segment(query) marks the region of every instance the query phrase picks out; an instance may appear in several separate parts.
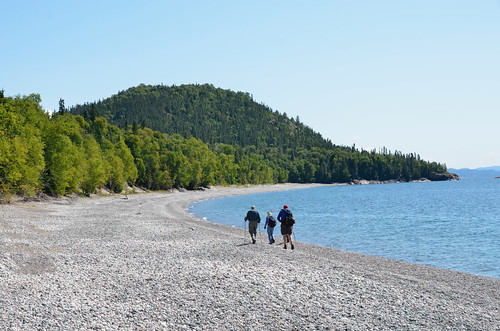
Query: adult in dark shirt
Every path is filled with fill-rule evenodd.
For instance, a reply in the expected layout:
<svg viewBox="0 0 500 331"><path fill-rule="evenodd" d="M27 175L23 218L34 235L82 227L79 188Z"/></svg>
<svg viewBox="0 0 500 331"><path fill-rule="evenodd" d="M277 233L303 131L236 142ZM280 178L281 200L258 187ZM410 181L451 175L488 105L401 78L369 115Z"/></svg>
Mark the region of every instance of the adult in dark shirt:
<svg viewBox="0 0 500 331"><path fill-rule="evenodd" d="M244 220L249 222L248 229L251 236L252 242L254 245L256 242L257 230L258 224L261 220L259 213L255 210L255 206L251 206L251 208L247 213L246 218L245 216Z"/></svg>
<svg viewBox="0 0 500 331"><path fill-rule="evenodd" d="M292 217L292 214L290 210L286 204L285 204L283 208L280 211L277 218L278 220L281 224L281 233L283 236L284 245L283 249L287 249L287 243L289 242L292 250L294 249L294 245L292 240L293 224L288 224L287 220L287 216L290 214Z"/></svg>

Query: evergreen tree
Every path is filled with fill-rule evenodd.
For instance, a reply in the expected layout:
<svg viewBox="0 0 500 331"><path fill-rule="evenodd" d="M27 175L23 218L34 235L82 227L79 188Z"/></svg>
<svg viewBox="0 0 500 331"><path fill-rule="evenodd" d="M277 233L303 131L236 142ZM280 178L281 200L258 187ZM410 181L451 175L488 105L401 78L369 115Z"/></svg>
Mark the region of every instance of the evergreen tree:
<svg viewBox="0 0 500 331"><path fill-rule="evenodd" d="M59 109L58 114L63 115L67 112L66 110L65 103L63 99L60 99L59 102Z"/></svg>

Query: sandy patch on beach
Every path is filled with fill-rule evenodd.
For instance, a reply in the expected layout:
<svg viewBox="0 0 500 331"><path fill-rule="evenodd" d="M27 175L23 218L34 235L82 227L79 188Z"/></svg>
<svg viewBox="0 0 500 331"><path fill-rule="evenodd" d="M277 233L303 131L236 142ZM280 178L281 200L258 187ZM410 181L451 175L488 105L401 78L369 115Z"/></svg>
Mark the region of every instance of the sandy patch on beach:
<svg viewBox="0 0 500 331"><path fill-rule="evenodd" d="M120 330L329 330L500 330L500 280L300 243L294 251L285 250L279 245L269 245L263 240L251 245L243 230L200 220L186 211L187 205L195 201L237 194L246 194L308 187L316 185L287 184L270 186L234 187L218 187L211 190L140 194L86 199L67 199L0 206L0 329L24 330L85 329Z"/></svg>

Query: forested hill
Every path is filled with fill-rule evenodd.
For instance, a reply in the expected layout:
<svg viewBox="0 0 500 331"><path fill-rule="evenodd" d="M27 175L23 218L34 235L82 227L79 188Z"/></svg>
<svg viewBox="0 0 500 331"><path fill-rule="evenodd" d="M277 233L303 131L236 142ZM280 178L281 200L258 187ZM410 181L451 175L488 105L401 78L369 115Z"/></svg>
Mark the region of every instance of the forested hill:
<svg viewBox="0 0 500 331"><path fill-rule="evenodd" d="M386 151L382 153L360 150L350 147L335 145L302 123L299 118L291 118L253 100L248 93L220 89L208 84L203 85L155 86L141 84L119 93L101 101L71 107L70 113L81 116L91 121L102 115L111 123L123 129L136 131L138 127L147 127L160 132L179 135L185 138L193 137L202 140L216 153L230 154L240 167L243 155L254 167L265 167L266 171L257 171L242 181L252 181L248 178L263 176L264 172L274 182L347 182L360 179L373 180L402 180L406 181L430 177L433 172L446 172L446 165L422 160L418 154ZM233 146L229 150L225 145Z"/></svg>
<svg viewBox="0 0 500 331"><path fill-rule="evenodd" d="M74 193L92 194L104 187L119 193L128 186L138 186L153 190L176 188L194 189L214 185L264 184L288 182L347 182L359 180L399 180L406 181L424 178L443 181L446 177L432 175L447 171L444 165L423 160L416 154L409 154L358 150L353 147L336 146L305 126L297 119L291 119L252 101L248 94L226 91L209 86L154 87L141 85L98 103L74 107L72 113L81 112L82 116L69 113L60 99L59 112L49 114L42 111L40 95L8 97L0 89L0 201L7 201L12 194L31 195L44 192L55 195ZM170 133L163 133L150 129L147 125ZM120 126L109 123L103 115Z"/></svg>
<svg viewBox="0 0 500 331"><path fill-rule="evenodd" d="M326 140L318 133L301 123L299 119L289 118L286 114L282 114L254 101L248 93L238 92L217 88L212 85L204 85L158 86L142 85L128 89L97 103L73 106L70 111L74 114L85 115L93 114L105 117L109 122L123 128L130 124L139 124L164 133L179 134L184 137L195 137L209 144L220 143L243 146L254 146L258 149L270 147L278 147L284 150L289 149L320 147L325 148L333 147L332 143Z"/></svg>

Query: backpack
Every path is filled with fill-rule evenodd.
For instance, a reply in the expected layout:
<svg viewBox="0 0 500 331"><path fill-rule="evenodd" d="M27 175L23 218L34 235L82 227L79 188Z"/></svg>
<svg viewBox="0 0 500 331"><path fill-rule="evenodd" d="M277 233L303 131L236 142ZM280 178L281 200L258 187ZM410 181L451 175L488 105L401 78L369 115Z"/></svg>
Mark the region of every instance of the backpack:
<svg viewBox="0 0 500 331"><path fill-rule="evenodd" d="M283 225L290 227L294 225L295 224L295 220L291 211L287 210L286 211L286 215L282 223L283 223Z"/></svg>
<svg viewBox="0 0 500 331"><path fill-rule="evenodd" d="M253 222L257 222L260 223L260 217L259 213L255 210L251 210L247 212L247 217L246 215L245 221Z"/></svg>
<svg viewBox="0 0 500 331"><path fill-rule="evenodd" d="M267 226L270 227L275 227L277 223L274 217L272 216L270 216L268 220Z"/></svg>

